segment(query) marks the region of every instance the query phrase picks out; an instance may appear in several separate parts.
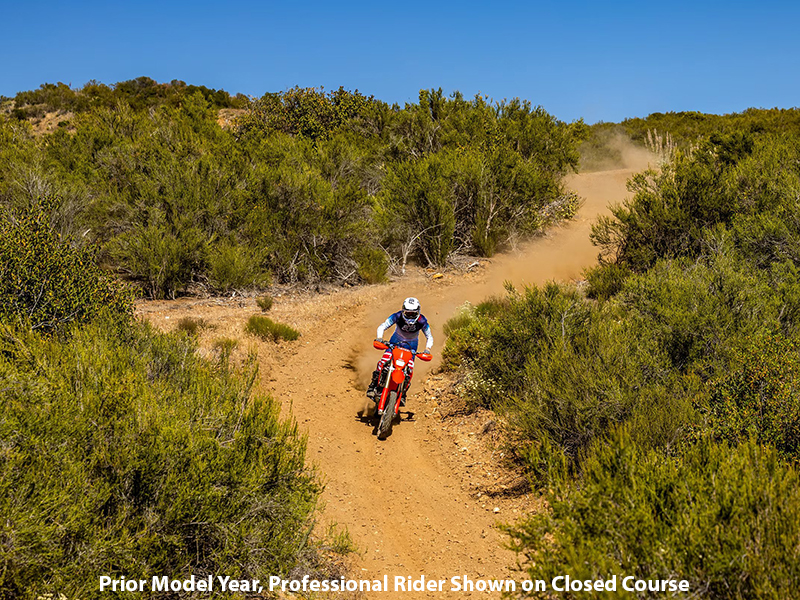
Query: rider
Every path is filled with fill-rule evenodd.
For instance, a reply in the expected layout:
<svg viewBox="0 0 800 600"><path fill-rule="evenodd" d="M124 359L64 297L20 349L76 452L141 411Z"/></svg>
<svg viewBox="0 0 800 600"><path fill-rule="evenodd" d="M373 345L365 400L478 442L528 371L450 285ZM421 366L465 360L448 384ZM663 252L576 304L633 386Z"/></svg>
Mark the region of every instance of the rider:
<svg viewBox="0 0 800 600"><path fill-rule="evenodd" d="M377 329L377 340L382 341L385 330L396 324L395 330L389 342L390 344L403 347L416 352L418 344L419 331L423 332L427 339L425 353L429 353L433 345L433 338L431 330L426 318L420 313L420 304L417 298L409 297L404 300L401 310L389 316ZM386 349L372 375L372 380L367 391L367 396L377 402L377 389L381 372L392 356L391 349ZM409 386L411 376L413 372L414 361L413 357L408 363L409 373ZM401 401L401 405L405 405L405 393Z"/></svg>

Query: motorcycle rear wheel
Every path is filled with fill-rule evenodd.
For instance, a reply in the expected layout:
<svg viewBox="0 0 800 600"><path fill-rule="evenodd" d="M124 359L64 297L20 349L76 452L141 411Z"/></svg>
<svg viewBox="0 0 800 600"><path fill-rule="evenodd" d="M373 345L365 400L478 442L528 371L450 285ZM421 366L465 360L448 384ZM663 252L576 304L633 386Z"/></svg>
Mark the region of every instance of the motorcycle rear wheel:
<svg viewBox="0 0 800 600"><path fill-rule="evenodd" d="M394 418L395 407L398 400L396 391L390 391L383 414L382 413L378 427L378 439L384 440L391 432Z"/></svg>

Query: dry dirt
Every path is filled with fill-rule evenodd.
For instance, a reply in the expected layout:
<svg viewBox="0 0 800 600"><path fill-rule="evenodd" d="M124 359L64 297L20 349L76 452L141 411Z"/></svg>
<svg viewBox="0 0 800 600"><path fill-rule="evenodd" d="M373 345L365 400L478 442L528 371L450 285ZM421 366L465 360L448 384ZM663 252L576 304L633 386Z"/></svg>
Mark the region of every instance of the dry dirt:
<svg viewBox="0 0 800 600"><path fill-rule="evenodd" d="M485 261L466 272L448 273L434 279L433 272L418 270L388 285L360 287L313 295L285 293L277 298L269 316L302 331L299 341L274 344L258 341L242 332L248 316L260 312L252 298L196 299L141 303L138 314L168 331L181 316L203 317L214 326L201 334L201 347L210 348L214 340L224 337L240 339L239 352L258 352L261 389L279 399L286 414L292 413L308 436L308 459L316 465L325 483L323 521L346 526L359 549L352 577L370 579L390 575L447 579L464 574L473 579L522 578L511 570L516 561L497 525L541 507L540 499L531 494L502 494L517 483L516 475L504 464L495 417L489 411L467 416L457 410L449 380L436 372L436 362L417 365L406 413L389 438L380 442L373 433L373 424L363 418L369 403L364 394L368 377L380 355L371 345L378 323L399 307L403 297L416 295L433 327L436 354L443 344L442 325L464 301L478 302L490 295L502 293L503 282L540 284L553 279L564 281L580 279L582 270L596 261L597 250L589 241L590 223L612 203L626 197L626 180L634 171L648 166L641 156L627 168L572 176L568 185L586 200L575 220L509 254ZM443 597L491 596L484 592L439 594ZM396 594L380 593L373 597L390 598Z"/></svg>

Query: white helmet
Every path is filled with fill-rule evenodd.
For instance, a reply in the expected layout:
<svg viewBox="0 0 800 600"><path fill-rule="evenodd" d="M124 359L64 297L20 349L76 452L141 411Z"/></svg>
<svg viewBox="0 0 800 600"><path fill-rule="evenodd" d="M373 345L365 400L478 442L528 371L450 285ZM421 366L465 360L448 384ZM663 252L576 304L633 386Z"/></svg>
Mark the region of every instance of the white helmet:
<svg viewBox="0 0 800 600"><path fill-rule="evenodd" d="M402 308L402 317L407 324L412 325L417 322L420 316L420 304L417 298L409 297L404 300Z"/></svg>

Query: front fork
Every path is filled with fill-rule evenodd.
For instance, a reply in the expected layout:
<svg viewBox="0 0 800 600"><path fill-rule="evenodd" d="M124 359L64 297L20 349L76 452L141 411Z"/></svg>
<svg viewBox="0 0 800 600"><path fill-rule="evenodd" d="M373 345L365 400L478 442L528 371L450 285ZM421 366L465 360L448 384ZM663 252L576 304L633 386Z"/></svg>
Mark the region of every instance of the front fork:
<svg viewBox="0 0 800 600"><path fill-rule="evenodd" d="M377 414L382 414L385 409L389 392L390 392L389 385L391 381L391 374L395 369L393 360L390 360L387 367L385 376L381 374L381 379L379 380L379 384L382 391L378 405ZM405 385L408 380L408 373L404 371L404 381L398 386L397 391L398 394L395 406L395 414L399 414L400 405L402 394L404 393Z"/></svg>
<svg viewBox="0 0 800 600"><path fill-rule="evenodd" d="M385 368L386 374L381 374L380 384L381 394L378 406L378 414L383 414L387 401L389 390L389 383L391 380L391 374L394 369L393 361L391 359L388 364L388 369Z"/></svg>

